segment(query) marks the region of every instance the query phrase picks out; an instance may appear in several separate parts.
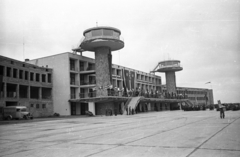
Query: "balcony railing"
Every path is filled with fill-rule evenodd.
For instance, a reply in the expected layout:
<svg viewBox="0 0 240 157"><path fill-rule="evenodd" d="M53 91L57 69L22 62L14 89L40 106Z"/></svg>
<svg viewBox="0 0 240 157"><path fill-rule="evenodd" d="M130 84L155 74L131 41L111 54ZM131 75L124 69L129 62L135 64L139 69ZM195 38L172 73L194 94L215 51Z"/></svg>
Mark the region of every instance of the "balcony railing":
<svg viewBox="0 0 240 157"><path fill-rule="evenodd" d="M80 81L80 85L92 85L96 84L96 81L94 80L92 81L87 82L85 81Z"/></svg>
<svg viewBox="0 0 240 157"><path fill-rule="evenodd" d="M70 66L70 70L73 71L78 71L78 68L76 67Z"/></svg>
<svg viewBox="0 0 240 157"><path fill-rule="evenodd" d="M72 99L76 99L76 94L70 94L70 98Z"/></svg>
<svg viewBox="0 0 240 157"><path fill-rule="evenodd" d="M43 99L51 100L52 98L52 96L42 96L42 100Z"/></svg>
<svg viewBox="0 0 240 157"><path fill-rule="evenodd" d="M79 85L78 81L70 81L70 85Z"/></svg>
<svg viewBox="0 0 240 157"><path fill-rule="evenodd" d="M87 98L96 97L96 92L90 92L88 93L79 93L79 97L82 98Z"/></svg>
<svg viewBox="0 0 240 157"><path fill-rule="evenodd" d="M16 98L17 97L17 93L15 92L7 92L7 97L10 98Z"/></svg>
<svg viewBox="0 0 240 157"><path fill-rule="evenodd" d="M95 70L95 66L88 66L86 70L88 71L93 70Z"/></svg>

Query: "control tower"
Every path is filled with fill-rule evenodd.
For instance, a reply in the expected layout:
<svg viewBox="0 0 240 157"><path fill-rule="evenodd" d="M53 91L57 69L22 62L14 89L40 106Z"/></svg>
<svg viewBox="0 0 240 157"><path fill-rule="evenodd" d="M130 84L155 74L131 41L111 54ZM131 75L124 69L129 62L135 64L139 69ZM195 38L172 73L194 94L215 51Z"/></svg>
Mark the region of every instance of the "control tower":
<svg viewBox="0 0 240 157"><path fill-rule="evenodd" d="M167 61L162 61L158 63L158 64L152 72L164 72L166 77L166 86L167 92L174 93L176 93L176 81L175 72L183 70L183 69L180 64L180 61L178 60L165 60Z"/></svg>
<svg viewBox="0 0 240 157"><path fill-rule="evenodd" d="M120 38L121 32L119 29L111 27L96 27L85 30L83 33L84 37L82 42L81 43L78 48L72 50L77 52L90 51L95 52L96 81L96 85L97 89L96 96L108 96L108 91L103 89L113 84L112 83L112 56L111 52L114 51L121 49L124 47L124 43Z"/></svg>

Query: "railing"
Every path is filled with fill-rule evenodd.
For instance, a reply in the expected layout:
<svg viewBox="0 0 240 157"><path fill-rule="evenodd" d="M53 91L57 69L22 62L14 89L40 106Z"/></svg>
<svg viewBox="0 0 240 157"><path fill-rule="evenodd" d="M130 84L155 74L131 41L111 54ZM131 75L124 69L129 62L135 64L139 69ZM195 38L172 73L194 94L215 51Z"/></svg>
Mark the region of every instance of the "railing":
<svg viewBox="0 0 240 157"><path fill-rule="evenodd" d="M82 98L87 98L96 97L96 92L90 92L88 93L79 93L79 97Z"/></svg>
<svg viewBox="0 0 240 157"><path fill-rule="evenodd" d="M80 71L90 71L95 70L95 66L88 66L87 68L81 67L80 66Z"/></svg>
<svg viewBox="0 0 240 157"><path fill-rule="evenodd" d="M72 99L76 99L76 94L70 94L70 98Z"/></svg>
<svg viewBox="0 0 240 157"><path fill-rule="evenodd" d="M92 85L96 84L96 83L95 79L94 81L90 81L88 82L84 81L80 81L80 85Z"/></svg>
<svg viewBox="0 0 240 157"><path fill-rule="evenodd" d="M52 96L42 96L42 99L46 99L51 100L52 98Z"/></svg>
<svg viewBox="0 0 240 157"><path fill-rule="evenodd" d="M83 66L80 66L80 71L85 71L85 70Z"/></svg>
<svg viewBox="0 0 240 157"><path fill-rule="evenodd" d="M159 68L163 68L174 67L181 67L181 64L174 64L172 65L160 65Z"/></svg>
<svg viewBox="0 0 240 157"><path fill-rule="evenodd" d="M88 66L86 70L86 71L95 70L95 66Z"/></svg>
<svg viewBox="0 0 240 157"><path fill-rule="evenodd" d="M10 98L16 98L17 97L17 93L15 92L7 92L7 97Z"/></svg>
<svg viewBox="0 0 240 157"><path fill-rule="evenodd" d="M79 84L78 81L70 81L70 85L78 85Z"/></svg>
<svg viewBox="0 0 240 157"><path fill-rule="evenodd" d="M73 71L78 71L78 68L76 67L71 66L73 67L71 67L70 65L70 70Z"/></svg>

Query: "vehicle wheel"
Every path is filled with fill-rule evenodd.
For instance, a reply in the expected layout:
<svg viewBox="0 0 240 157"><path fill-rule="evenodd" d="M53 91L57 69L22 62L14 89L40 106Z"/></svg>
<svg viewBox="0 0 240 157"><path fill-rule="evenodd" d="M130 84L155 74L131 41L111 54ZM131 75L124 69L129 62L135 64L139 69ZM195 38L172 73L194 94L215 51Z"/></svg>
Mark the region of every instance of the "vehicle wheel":
<svg viewBox="0 0 240 157"><path fill-rule="evenodd" d="M23 118L26 120L28 119L28 118L25 114Z"/></svg>
<svg viewBox="0 0 240 157"><path fill-rule="evenodd" d="M8 116L7 119L8 120L12 120L12 116Z"/></svg>

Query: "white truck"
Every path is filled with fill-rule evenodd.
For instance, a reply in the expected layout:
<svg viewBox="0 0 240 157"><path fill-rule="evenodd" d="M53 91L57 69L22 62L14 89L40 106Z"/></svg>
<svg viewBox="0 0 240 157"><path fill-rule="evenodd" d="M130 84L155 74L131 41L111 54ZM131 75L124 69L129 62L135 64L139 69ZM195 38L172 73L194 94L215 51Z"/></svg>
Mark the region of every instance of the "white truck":
<svg viewBox="0 0 240 157"><path fill-rule="evenodd" d="M3 109L3 113L4 119L10 120L13 119L33 119L33 117L27 110L26 106L7 106L9 107L4 107Z"/></svg>

